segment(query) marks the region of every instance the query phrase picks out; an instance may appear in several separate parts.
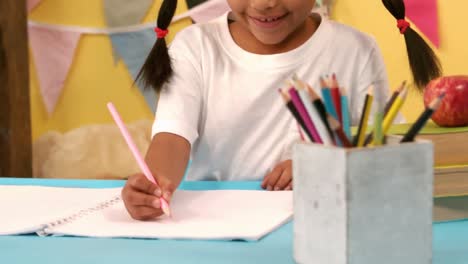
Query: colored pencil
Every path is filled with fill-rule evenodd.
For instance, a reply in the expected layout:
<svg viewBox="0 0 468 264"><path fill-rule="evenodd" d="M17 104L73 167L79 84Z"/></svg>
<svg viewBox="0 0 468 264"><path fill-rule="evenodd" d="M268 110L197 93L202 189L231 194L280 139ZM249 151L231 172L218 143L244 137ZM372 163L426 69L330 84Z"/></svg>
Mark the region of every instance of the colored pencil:
<svg viewBox="0 0 468 264"><path fill-rule="evenodd" d="M306 131L304 132L307 133L307 130L304 122L300 116L291 99L288 93L288 92L285 91L281 89L278 89L286 105L286 106L295 119L299 125L299 130L300 136L303 141L305 140L304 136L302 133L302 131ZM310 138L311 138L311 135L306 135Z"/></svg>
<svg viewBox="0 0 468 264"><path fill-rule="evenodd" d="M406 86L406 81L403 81L401 85L393 92L391 97L387 102L383 111L383 119L387 115L389 110L393 104L396 98ZM373 138L373 134L371 131L366 137L364 144L364 146L368 145L372 140Z"/></svg>
<svg viewBox="0 0 468 264"><path fill-rule="evenodd" d="M399 95L406 86L406 81L403 81L401 85L393 92L391 97L385 106L384 111L384 118L386 114L387 116L387 114L389 110L393 104L398 95Z"/></svg>
<svg viewBox="0 0 468 264"><path fill-rule="evenodd" d="M387 114L384 118L382 126L382 132L384 138L390 128L396 116L400 110L407 97L408 89L405 87L401 93L399 93ZM374 145L375 143L375 139L373 139L370 144L370 145Z"/></svg>
<svg viewBox="0 0 468 264"><path fill-rule="evenodd" d="M373 133L374 143L375 141L374 145L379 146L377 145L382 145L383 141L383 133L382 128L383 116L383 112L379 111L375 113L374 122Z"/></svg>
<svg viewBox="0 0 468 264"><path fill-rule="evenodd" d="M433 114L439 107L440 106L445 95L445 93L443 93L433 100L423 112L419 117L416 122L412 125L408 131L404 136L401 141L402 142L409 142L414 141L415 137L424 126L429 119Z"/></svg>
<svg viewBox="0 0 468 264"><path fill-rule="evenodd" d="M309 95L302 82L300 82L297 76L293 76L292 80L294 84L297 89L300 96L313 122L318 134L320 141L316 141L319 143L322 143L326 145L333 145L334 143L330 138L327 130L325 125L322 120L318 111L314 105L313 105Z"/></svg>
<svg viewBox="0 0 468 264"><path fill-rule="evenodd" d="M319 114L322 121L323 122L332 141L334 141L334 135L328 123L327 114L326 109L321 99L320 98L311 86L307 84L305 84L307 91L309 95L310 99L317 110Z"/></svg>
<svg viewBox="0 0 468 264"><path fill-rule="evenodd" d="M338 119L338 116L335 110L335 109L332 97L331 92L325 79L321 77L320 79L321 89L322 98L324 102L325 106L327 112L332 115L335 119Z"/></svg>
<svg viewBox="0 0 468 264"><path fill-rule="evenodd" d="M392 105L384 119L382 127L384 136L387 133L397 114L400 110L407 97L408 92L408 88L404 88L400 94L399 92L399 94Z"/></svg>
<svg viewBox="0 0 468 264"><path fill-rule="evenodd" d="M301 117L304 121L304 122L308 132L309 131L311 135L311 140L318 143L319 137L314 125L297 91L294 87L290 87L292 88L289 88L288 92L294 105L298 111Z"/></svg>
<svg viewBox="0 0 468 264"><path fill-rule="evenodd" d="M344 88L341 88L341 93L340 91L341 97L341 101L342 121L342 126L345 133L350 140L352 139L351 128L350 112L349 111L348 99L346 91Z"/></svg>
<svg viewBox="0 0 468 264"><path fill-rule="evenodd" d="M364 103L362 109L360 121L357 133L353 143L354 146L360 147L364 145L364 137L367 129L368 121L372 105L373 99L373 85L371 85L368 90L368 92L366 95Z"/></svg>
<svg viewBox="0 0 468 264"><path fill-rule="evenodd" d="M338 83L335 74L332 74L330 91L331 93L332 98L334 107L337 114L338 120L340 123L341 125L343 121L342 113L341 98L341 96Z"/></svg>
<svg viewBox="0 0 468 264"><path fill-rule="evenodd" d="M157 181L156 181L147 165L141 155L125 125L115 107L111 101L107 105L108 109L117 125L127 144L130 149L140 168L147 179L156 185L158 185ZM161 207L162 211L167 215L170 216L171 214L168 202L162 197L160 197Z"/></svg>
<svg viewBox="0 0 468 264"><path fill-rule="evenodd" d="M332 130L336 133L337 136L343 144L343 145L345 148L349 148L353 147L352 143L350 142L342 129L340 124L339 121L334 118L330 115L328 115L327 118Z"/></svg>

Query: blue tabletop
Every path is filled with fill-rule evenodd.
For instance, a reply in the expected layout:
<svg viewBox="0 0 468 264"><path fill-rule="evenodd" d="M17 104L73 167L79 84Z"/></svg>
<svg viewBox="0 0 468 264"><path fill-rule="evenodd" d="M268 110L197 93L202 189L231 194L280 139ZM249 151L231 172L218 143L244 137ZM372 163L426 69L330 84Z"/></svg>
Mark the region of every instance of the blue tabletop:
<svg viewBox="0 0 468 264"><path fill-rule="evenodd" d="M40 237L33 235L9 236L0 236L0 263L65 263L69 264L78 263L148 263L201 263L205 264L214 263L294 263L292 255L292 224L288 223L257 242L233 241L198 241L176 240L87 238L77 237ZM433 263L442 264L455 264L468 263L468 221L460 221L456 222L438 223L433 225ZM36 185L70 187L104 188L122 186L124 181L86 180L20 179L12 178L0 178L0 185ZM194 190L221 189L259 189L259 182L183 182L180 188ZM8 212L0 212L4 214Z"/></svg>

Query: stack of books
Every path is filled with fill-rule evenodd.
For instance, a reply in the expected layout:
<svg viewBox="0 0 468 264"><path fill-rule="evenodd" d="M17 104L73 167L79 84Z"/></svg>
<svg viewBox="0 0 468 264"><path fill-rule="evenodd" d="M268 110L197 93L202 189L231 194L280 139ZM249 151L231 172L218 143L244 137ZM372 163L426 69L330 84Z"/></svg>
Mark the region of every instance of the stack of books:
<svg viewBox="0 0 468 264"><path fill-rule="evenodd" d="M450 128L438 126L432 122L428 122L416 137L416 139L421 139L433 141L434 146L434 221L448 221L468 218L468 126L464 127L456 127ZM393 125L389 134L404 135L412 124L400 124Z"/></svg>

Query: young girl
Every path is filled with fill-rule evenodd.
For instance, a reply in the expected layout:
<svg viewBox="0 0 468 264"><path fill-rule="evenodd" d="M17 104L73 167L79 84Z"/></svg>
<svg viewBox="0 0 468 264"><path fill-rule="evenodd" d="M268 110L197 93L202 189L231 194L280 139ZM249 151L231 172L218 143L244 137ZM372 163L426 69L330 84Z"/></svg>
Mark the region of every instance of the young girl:
<svg viewBox="0 0 468 264"><path fill-rule="evenodd" d="M156 187L140 173L131 176L124 187L122 195L127 209L133 218L142 220L154 218L161 214L159 197L169 200L181 181L190 158L191 164L187 171L186 180L214 180L219 181L262 180L262 187L268 190L292 190L292 173L290 155L292 144L299 139L299 133L295 122L283 103L278 91L286 79L295 74L318 90L320 76L334 72L349 96L352 122L357 125L363 102L369 86L373 84L376 88L374 95L379 104L385 104L389 89L385 66L376 42L370 37L356 30L311 13L316 0L227 0L232 11L208 23L193 25L181 31L173 41L168 52L164 38L177 6L177 0L164 0L158 18L156 31L158 39L139 75L147 85L154 88L160 95L152 132L153 138L146 156L146 161L160 186ZM437 64L430 50L404 20L404 8L402 0L385 0L397 17L400 30L408 40L408 49L412 66L416 64L415 79L418 84L425 84L432 76L427 74L437 71ZM423 65L418 65L412 58L423 59Z"/></svg>

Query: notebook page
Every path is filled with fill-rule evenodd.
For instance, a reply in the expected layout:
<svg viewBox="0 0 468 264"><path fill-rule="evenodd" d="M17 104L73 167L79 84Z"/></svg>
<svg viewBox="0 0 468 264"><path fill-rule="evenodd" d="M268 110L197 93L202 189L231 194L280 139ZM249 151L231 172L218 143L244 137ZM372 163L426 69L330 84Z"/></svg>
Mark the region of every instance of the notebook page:
<svg viewBox="0 0 468 264"><path fill-rule="evenodd" d="M0 209L1 215L0 222L0 235L8 235L29 233L38 231L46 224L59 218L64 217L80 209L100 202L120 193L120 189L101 189L98 191L92 189L80 188L67 188L36 186L10 186L0 186Z"/></svg>
<svg viewBox="0 0 468 264"><path fill-rule="evenodd" d="M171 203L171 207L173 215L171 218L164 216L159 219L150 221L141 221L133 220L127 212L122 201L106 209L79 219L69 224L57 227L51 230L55 234L96 237L162 238L171 239L202 239L229 240L234 239L257 240L286 222L292 217L292 191L277 192L257 191L223 190L209 191L184 191L180 190L175 193Z"/></svg>

